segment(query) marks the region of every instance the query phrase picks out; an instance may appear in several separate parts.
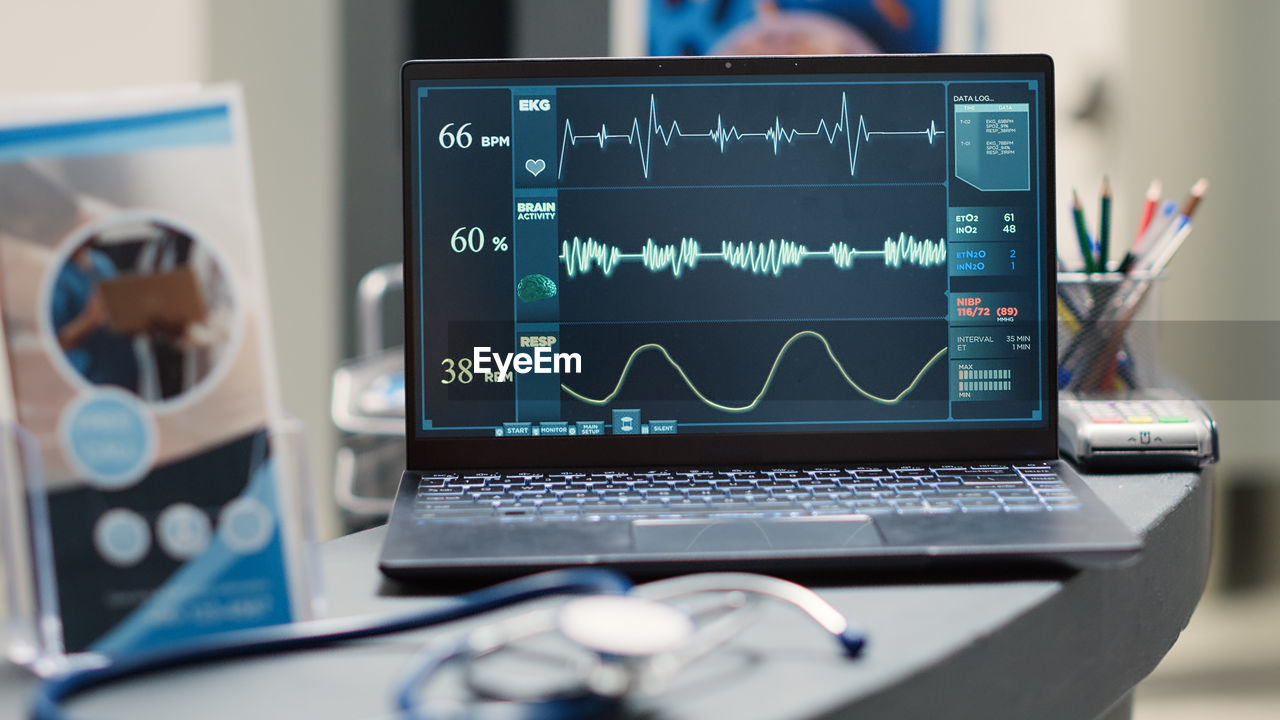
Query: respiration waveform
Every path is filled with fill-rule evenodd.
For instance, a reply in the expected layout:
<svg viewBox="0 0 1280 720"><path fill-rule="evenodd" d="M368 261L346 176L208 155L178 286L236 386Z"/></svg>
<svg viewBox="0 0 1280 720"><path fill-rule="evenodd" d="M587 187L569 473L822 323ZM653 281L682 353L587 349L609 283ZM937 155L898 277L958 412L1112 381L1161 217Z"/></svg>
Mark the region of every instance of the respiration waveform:
<svg viewBox="0 0 1280 720"><path fill-rule="evenodd" d="M759 391L750 402L742 405L728 405L714 401L697 388L684 369L671 355L666 348L657 343L648 343L640 346L631 352L612 391L600 398L588 397L561 383L561 391L582 402L596 406L605 406L612 402L621 391L638 356L650 351L659 353L674 370L698 400L708 407L727 413L747 413L758 407L768 392L785 355L795 343L804 338L812 338L820 342L830 360L846 383L861 396L876 403L890 406L898 404L916 388L930 369L947 354L947 348L943 347L929 358L905 387L894 396L880 396L866 390L853 379L835 354L828 340L821 334L812 330L803 330L793 335L781 346Z"/></svg>
<svg viewBox="0 0 1280 720"><path fill-rule="evenodd" d="M784 269L799 267L810 258L828 259L839 269L851 269L858 257L867 256L881 259L885 266L896 269L906 265L928 267L944 265L947 257L945 240L920 240L901 232L897 238L887 237L881 250L859 250L842 241L831 243L826 250L813 250L805 245L783 239L764 242L748 241L744 242L722 241L718 250L703 250L698 240L688 236L673 244L659 244L649 237L639 252L627 253L616 247L589 237L585 239L576 236L562 243L562 251L558 258L570 278L597 270L608 278L620 264L637 263L653 273L670 271L675 279L706 261L720 262L742 271L757 275L781 276Z"/></svg>
<svg viewBox="0 0 1280 720"><path fill-rule="evenodd" d="M764 130L743 132L735 125L725 126L722 116L718 115L715 127L702 131L684 131L676 120L666 123L659 119L655 94L650 95L648 122L642 129L640 117L636 115L627 133L611 133L605 123L594 133L576 134L570 119L565 120L557 177L562 180L567 152L581 141L590 141L602 150L612 141L623 141L638 150L644 178L649 179L652 150L655 139L664 147L669 147L675 138L702 138L714 143L722 154L732 142L764 141L776 157L782 147L793 144L799 139L818 138L835 147L841 135L846 145L850 177L856 177L858 156L861 144L877 136L922 136L932 146L937 136L947 134L937 128L935 121L930 120L928 127L916 130L869 130L862 114L858 116L856 127L851 126L846 93L842 93L839 114L834 123L828 123L825 118L819 118L815 129L808 131L785 127L776 115L773 125Z"/></svg>

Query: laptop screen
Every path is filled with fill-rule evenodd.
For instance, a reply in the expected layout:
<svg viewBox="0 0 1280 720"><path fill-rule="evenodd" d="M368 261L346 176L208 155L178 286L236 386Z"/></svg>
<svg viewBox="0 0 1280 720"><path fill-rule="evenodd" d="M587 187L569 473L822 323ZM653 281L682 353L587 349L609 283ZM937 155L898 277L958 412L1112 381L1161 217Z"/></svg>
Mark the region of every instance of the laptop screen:
<svg viewBox="0 0 1280 720"><path fill-rule="evenodd" d="M583 445L611 437L884 433L1047 428L1053 408L1052 248L1049 60L938 57L411 63L405 67L406 276L409 313L408 420L412 438L562 438Z"/></svg>

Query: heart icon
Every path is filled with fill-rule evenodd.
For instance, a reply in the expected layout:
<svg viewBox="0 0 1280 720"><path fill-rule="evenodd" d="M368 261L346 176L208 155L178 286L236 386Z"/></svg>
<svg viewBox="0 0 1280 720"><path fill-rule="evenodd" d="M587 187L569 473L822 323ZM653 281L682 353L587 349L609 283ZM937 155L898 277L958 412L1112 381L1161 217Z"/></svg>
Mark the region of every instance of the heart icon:
<svg viewBox="0 0 1280 720"><path fill-rule="evenodd" d="M546 162L542 159L530 159L526 161L525 166L526 170L534 176L539 175L546 167Z"/></svg>

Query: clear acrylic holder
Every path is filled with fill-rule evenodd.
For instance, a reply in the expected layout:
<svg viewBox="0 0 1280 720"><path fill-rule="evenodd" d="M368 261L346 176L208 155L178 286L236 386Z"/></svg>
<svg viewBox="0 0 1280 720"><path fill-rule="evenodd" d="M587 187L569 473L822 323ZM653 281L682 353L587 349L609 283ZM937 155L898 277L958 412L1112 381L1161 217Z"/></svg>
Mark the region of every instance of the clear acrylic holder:
<svg viewBox="0 0 1280 720"><path fill-rule="evenodd" d="M52 560L47 534L36 537L30 531L32 505L43 515L44 497L41 491L28 498L24 477L37 487L43 486L37 442L29 433L16 424L0 424L0 517L3 521L3 534L0 538L0 556L5 572L6 639L9 659L16 664L29 667L40 674L51 674L61 665L56 661L61 645L61 620L56 616L41 616L37 609L40 605L36 580L38 567L47 576ZM56 598L56 588L43 587L44 592L52 592ZM44 606L48 608L49 598L45 598Z"/></svg>
<svg viewBox="0 0 1280 720"><path fill-rule="evenodd" d="M94 651L66 652L48 500L37 439L19 425L0 423L0 558L4 571L5 627L0 636L7 644L8 659L45 678L75 668L105 664L107 657ZM316 542L317 535L315 506L309 490L304 425L292 417L269 424L267 434L272 456L279 513L274 519L281 542L291 621L296 622L323 616L326 612ZM170 585L177 571L153 590L153 594Z"/></svg>
<svg viewBox="0 0 1280 720"><path fill-rule="evenodd" d="M1134 389L1159 386L1164 377L1158 360L1159 292L1162 274L1108 272L1104 273L1059 273L1057 277L1058 303L1058 385L1060 390L1109 392L1123 388Z"/></svg>

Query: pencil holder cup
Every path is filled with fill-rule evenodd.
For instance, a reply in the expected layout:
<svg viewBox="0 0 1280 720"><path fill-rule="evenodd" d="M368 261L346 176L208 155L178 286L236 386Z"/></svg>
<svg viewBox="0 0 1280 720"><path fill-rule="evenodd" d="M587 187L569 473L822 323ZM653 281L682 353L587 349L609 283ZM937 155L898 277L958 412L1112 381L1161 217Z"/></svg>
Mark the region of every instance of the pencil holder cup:
<svg viewBox="0 0 1280 720"><path fill-rule="evenodd" d="M1158 364L1159 288L1162 276L1155 274L1113 273L1059 273L1057 277L1057 298L1058 386L1060 390L1106 392L1156 386L1160 381L1161 371Z"/></svg>

